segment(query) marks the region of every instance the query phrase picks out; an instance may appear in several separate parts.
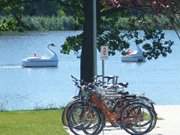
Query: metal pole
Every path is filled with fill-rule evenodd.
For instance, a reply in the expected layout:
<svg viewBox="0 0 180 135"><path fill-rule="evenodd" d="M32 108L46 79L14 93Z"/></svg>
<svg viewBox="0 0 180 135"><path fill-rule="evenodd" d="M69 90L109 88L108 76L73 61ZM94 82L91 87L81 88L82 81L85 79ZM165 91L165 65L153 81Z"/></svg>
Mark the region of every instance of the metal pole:
<svg viewBox="0 0 180 135"><path fill-rule="evenodd" d="M97 10L96 0L93 0L93 52L94 66L94 75L97 75L97 48L96 50L97 46L96 44L97 38L97 13L96 8Z"/></svg>
<svg viewBox="0 0 180 135"><path fill-rule="evenodd" d="M102 81L104 84L104 80L105 70L105 60L102 60Z"/></svg>

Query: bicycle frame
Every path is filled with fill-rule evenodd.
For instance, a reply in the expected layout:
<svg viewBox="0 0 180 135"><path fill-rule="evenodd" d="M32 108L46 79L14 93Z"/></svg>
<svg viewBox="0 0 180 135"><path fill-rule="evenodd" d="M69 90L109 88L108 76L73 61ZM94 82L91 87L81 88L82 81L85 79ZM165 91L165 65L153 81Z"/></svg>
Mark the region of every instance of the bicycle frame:
<svg viewBox="0 0 180 135"><path fill-rule="evenodd" d="M133 122L137 122L141 117L138 116L142 115L141 112L132 112L131 107L128 108L129 110L128 114L129 112L132 116L127 118L123 118L120 113L115 111L116 110L111 111L104 102L104 101L99 98L98 97L96 94L97 93L93 93L90 98L90 102L96 107L103 112L103 113L109 122L113 125L117 125L118 124L119 126L119 122L123 124L124 125L128 125ZM124 108L125 108L129 105L128 104L124 106L122 107ZM122 108L120 109L123 110Z"/></svg>
<svg viewBox="0 0 180 135"><path fill-rule="evenodd" d="M92 94L90 100L93 104L105 114L105 116L111 124L115 124L117 121L117 114L114 112L109 111L108 107L107 107L103 101L98 98L95 94Z"/></svg>

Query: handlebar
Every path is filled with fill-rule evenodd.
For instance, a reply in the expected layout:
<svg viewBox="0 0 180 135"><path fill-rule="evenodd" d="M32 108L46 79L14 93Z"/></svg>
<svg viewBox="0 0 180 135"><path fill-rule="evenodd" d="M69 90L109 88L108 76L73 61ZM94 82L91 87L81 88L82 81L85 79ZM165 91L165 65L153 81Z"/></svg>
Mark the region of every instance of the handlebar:
<svg viewBox="0 0 180 135"><path fill-rule="evenodd" d="M128 82L124 83L124 82L117 83L117 78L119 77L115 76L108 76L98 75L95 77L95 81L91 83L85 82L82 80L77 79L77 78L72 75L71 74L71 79L72 77L73 81L78 88L82 88L82 86L87 89L90 90L94 89L96 85L97 86L104 86L104 84L108 84L109 82L109 80L113 80L113 82L109 84L112 84L112 87L118 87L120 86L126 88L128 87ZM105 81L98 80L99 77L102 77L107 79L107 82Z"/></svg>
<svg viewBox="0 0 180 135"><path fill-rule="evenodd" d="M75 80L75 81L79 81L79 79L78 79L72 75L71 74L71 78Z"/></svg>
<svg viewBox="0 0 180 135"><path fill-rule="evenodd" d="M100 80L102 84L113 84L114 85L118 83L118 76L108 76L99 75L95 76L95 81L99 81L100 83Z"/></svg>
<svg viewBox="0 0 180 135"><path fill-rule="evenodd" d="M71 74L71 78L74 79L72 81L74 82L75 86L79 87L78 88L82 87L80 85L81 81L72 75Z"/></svg>
<svg viewBox="0 0 180 135"><path fill-rule="evenodd" d="M72 75L71 74L71 79L72 77L74 84L75 82L75 86L79 87L77 88L82 88L83 87L87 89L89 89L89 90L94 88L94 83L89 83L85 82L82 80L77 79L77 78Z"/></svg>

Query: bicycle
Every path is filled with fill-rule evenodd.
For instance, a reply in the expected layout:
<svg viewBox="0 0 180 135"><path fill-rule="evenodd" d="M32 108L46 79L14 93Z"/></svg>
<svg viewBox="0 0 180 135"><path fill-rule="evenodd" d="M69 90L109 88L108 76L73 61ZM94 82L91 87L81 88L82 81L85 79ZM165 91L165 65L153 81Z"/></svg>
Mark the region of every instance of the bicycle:
<svg viewBox="0 0 180 135"><path fill-rule="evenodd" d="M67 117L70 129L72 132L78 135L77 130L82 131L87 134L87 130L87 129L91 129L96 128L92 133L88 133L89 134L98 134L102 130L105 125L106 119L113 125L120 126L128 132L128 133L133 134L140 134L138 133L144 134L150 131L154 128L156 121L156 114L154 110L149 106L148 106L142 102L142 103L138 101L138 102L133 99L129 100L126 99L126 106L125 104L122 110L122 106L119 101L115 103L116 105L114 110L113 111L109 109L102 99L100 101L101 96L93 87L98 84L91 84L91 88L90 85L85 85L84 90L88 93L86 96L87 100L79 100L79 102L74 102L68 110ZM76 112L75 109L77 109L76 105L80 108L81 108L80 114L82 114L85 112L88 114L92 116L93 113L90 111L87 113L88 109L89 108L95 110L96 115L94 116L98 116L98 121L95 125L97 126L92 126L93 124L89 121L83 121L85 123L81 124L83 123L80 124L82 126L73 126L79 124L78 122L74 120L74 113L71 112ZM140 110L143 108L147 110L146 115L149 114L149 121L144 124L136 126L138 121L135 121L138 115L137 114L137 108ZM135 128L144 126L143 127L147 125L148 123L149 125L145 131L137 131ZM79 115L79 119L82 121L83 115ZM117 108L118 105L120 105L121 109ZM132 112L136 112L136 113L132 114ZM125 97L128 98L127 94ZM139 113L142 112L142 111L138 111ZM130 117L131 115L131 121L130 119L129 121ZM132 102L127 102L127 101L131 101ZM99 113L101 114L99 116L98 112ZM133 116L135 117L133 119L132 115ZM129 112L129 113L126 112L130 111ZM86 110L87 110L87 111L83 111ZM78 117L77 115L76 118Z"/></svg>

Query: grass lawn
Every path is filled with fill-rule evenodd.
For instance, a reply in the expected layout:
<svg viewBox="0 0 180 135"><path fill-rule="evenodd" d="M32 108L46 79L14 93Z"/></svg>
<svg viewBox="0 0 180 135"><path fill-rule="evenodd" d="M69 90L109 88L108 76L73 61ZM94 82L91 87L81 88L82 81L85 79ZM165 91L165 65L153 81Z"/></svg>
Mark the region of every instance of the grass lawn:
<svg viewBox="0 0 180 135"><path fill-rule="evenodd" d="M62 111L58 110L43 110L39 111L24 111L6 112L0 112L0 135L68 135L63 128L63 126L61 122L61 115Z"/></svg>

